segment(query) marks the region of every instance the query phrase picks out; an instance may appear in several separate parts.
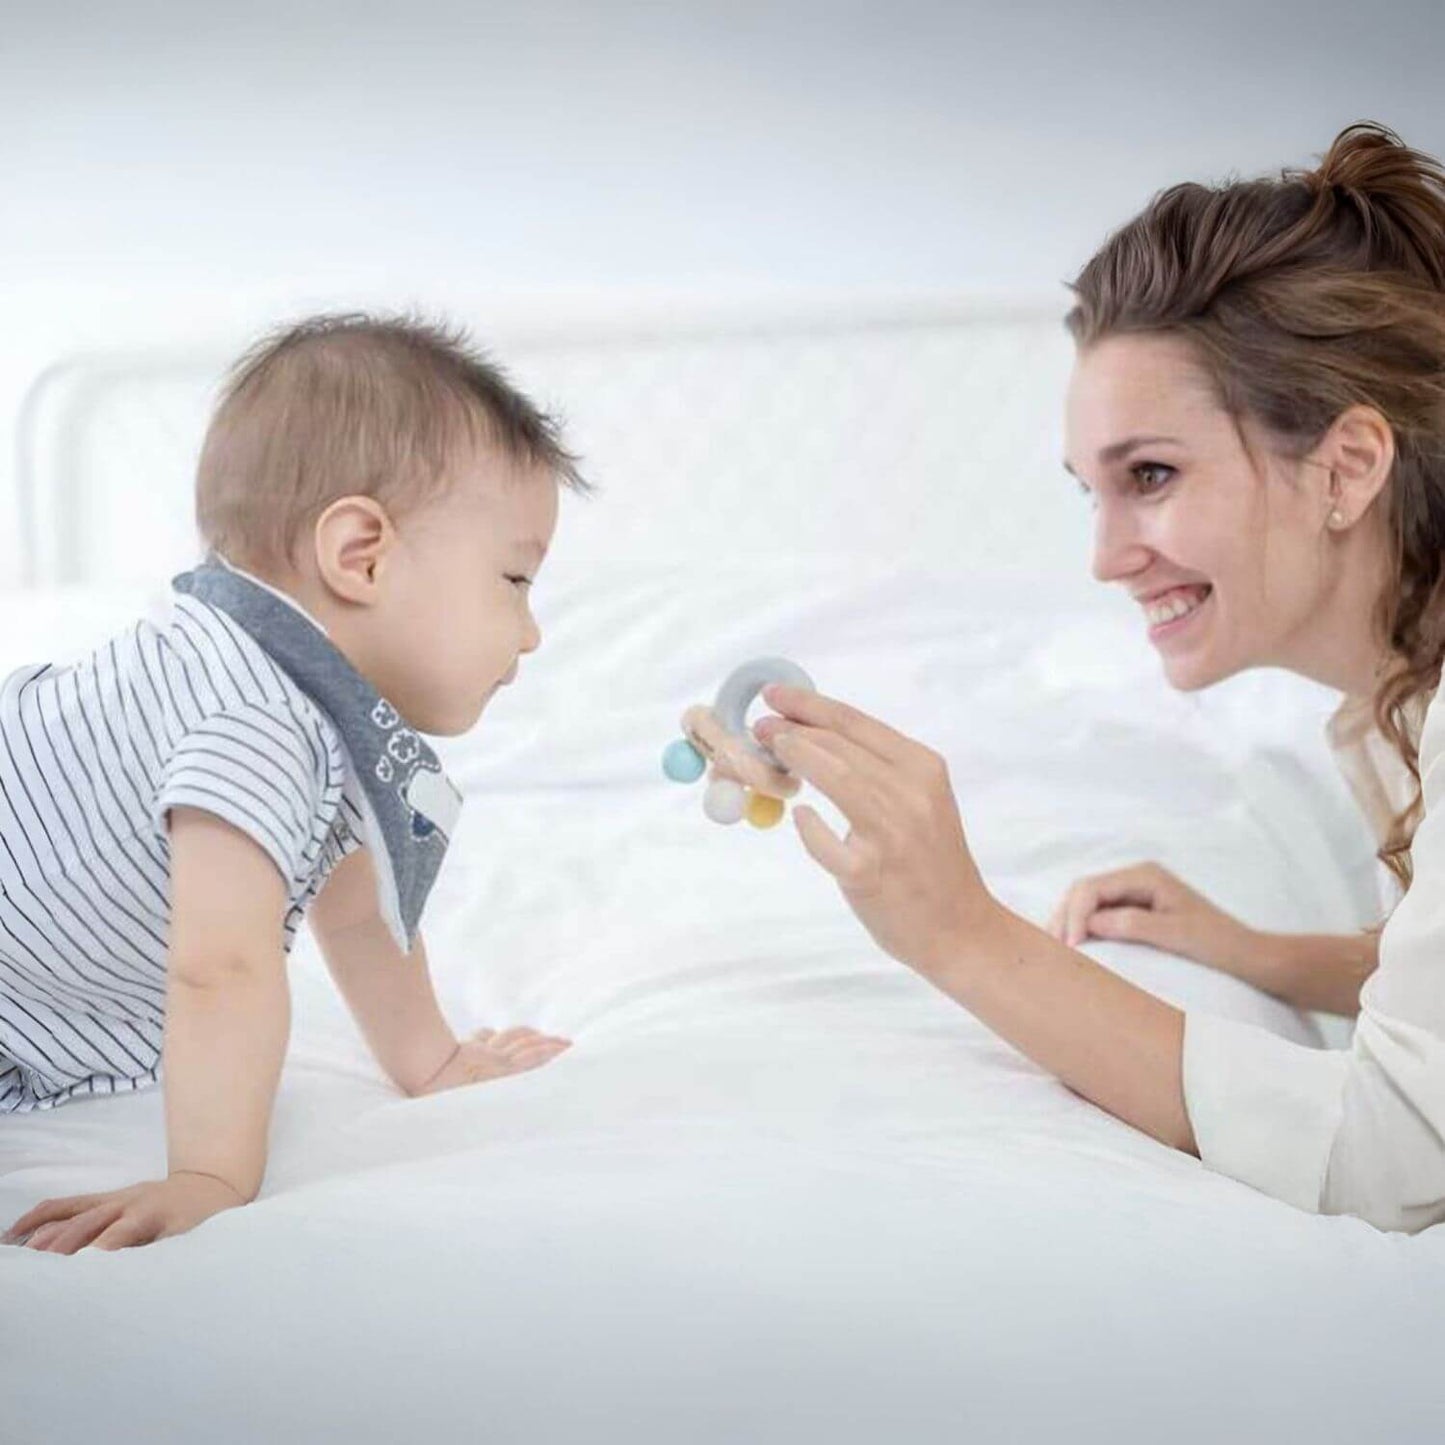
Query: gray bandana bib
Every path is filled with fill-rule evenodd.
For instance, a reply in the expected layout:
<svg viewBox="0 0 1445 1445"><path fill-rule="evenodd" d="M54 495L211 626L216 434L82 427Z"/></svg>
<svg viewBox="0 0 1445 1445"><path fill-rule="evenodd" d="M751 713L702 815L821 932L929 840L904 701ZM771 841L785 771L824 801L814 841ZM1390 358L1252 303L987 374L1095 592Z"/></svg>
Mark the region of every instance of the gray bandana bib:
<svg viewBox="0 0 1445 1445"><path fill-rule="evenodd" d="M358 671L301 608L270 588L214 557L174 579L172 587L227 615L242 628L317 706L334 726L361 791L362 810L378 884L380 912L400 948L411 950L422 913L460 813L461 796L445 774L434 751Z"/></svg>

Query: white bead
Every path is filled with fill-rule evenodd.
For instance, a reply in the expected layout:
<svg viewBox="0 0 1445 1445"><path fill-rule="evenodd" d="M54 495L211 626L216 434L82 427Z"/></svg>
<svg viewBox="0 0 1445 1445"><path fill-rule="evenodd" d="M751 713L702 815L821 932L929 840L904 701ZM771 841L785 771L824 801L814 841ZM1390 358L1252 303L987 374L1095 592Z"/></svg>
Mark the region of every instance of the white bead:
<svg viewBox="0 0 1445 1445"><path fill-rule="evenodd" d="M746 790L740 783L726 778L719 778L711 782L705 792L703 806L706 816L714 822L724 825L734 825L743 819L746 805Z"/></svg>

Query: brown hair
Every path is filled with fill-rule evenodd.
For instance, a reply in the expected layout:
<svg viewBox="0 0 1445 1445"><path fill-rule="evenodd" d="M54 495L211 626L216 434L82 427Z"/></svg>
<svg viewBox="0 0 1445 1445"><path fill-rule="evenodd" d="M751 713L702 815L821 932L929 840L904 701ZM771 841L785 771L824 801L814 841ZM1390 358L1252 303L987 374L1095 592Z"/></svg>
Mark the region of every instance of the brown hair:
<svg viewBox="0 0 1445 1445"><path fill-rule="evenodd" d="M1439 684L1445 639L1445 175L1439 161L1407 147L1386 127L1362 121L1341 131L1315 171L1286 169L1276 178L1174 186L1158 195L1089 261L1071 287L1077 300L1066 322L1080 348L1118 332L1168 332L1191 342L1229 414L1258 423L1285 455L1305 456L1346 408L1360 403L1376 408L1393 428L1397 457L1382 501L1392 547L1392 577L1380 600L1379 624L1398 659L1373 698L1376 724L1400 753L1415 781L1415 798L1396 820L1379 855L1405 886L1411 881L1410 843L1419 818L1418 713L1427 693Z"/></svg>
<svg viewBox="0 0 1445 1445"><path fill-rule="evenodd" d="M373 496L397 517L439 490L458 454L490 444L512 461L545 469L573 490L589 491L553 420L512 385L503 372L472 348L461 331L411 318L351 314L317 315L264 336L242 356L229 375L203 443L197 474L196 517L203 541L238 563L262 570L289 560L304 529L340 496Z"/></svg>

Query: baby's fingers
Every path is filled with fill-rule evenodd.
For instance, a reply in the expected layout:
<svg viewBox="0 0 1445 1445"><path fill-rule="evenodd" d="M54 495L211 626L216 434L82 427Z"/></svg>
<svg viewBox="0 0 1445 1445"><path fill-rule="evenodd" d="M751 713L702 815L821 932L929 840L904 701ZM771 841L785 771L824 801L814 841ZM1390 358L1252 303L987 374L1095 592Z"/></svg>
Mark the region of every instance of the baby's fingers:
<svg viewBox="0 0 1445 1445"><path fill-rule="evenodd" d="M108 1251L151 1244L164 1234L164 1223L157 1217L145 1217L134 1212L121 1216L92 1240L92 1248Z"/></svg>
<svg viewBox="0 0 1445 1445"><path fill-rule="evenodd" d="M71 1255L88 1245L125 1212L125 1204L117 1199L99 1204L68 1221L55 1223L33 1234L27 1244L30 1249L66 1255Z"/></svg>
<svg viewBox="0 0 1445 1445"><path fill-rule="evenodd" d="M506 1056L506 1064L511 1072L522 1072L537 1068L557 1057L570 1046L567 1042L549 1040L518 1048Z"/></svg>
<svg viewBox="0 0 1445 1445"><path fill-rule="evenodd" d="M36 1205L13 1223L3 1237L3 1243L15 1243L42 1227L57 1221L67 1220L92 1207L105 1198L105 1194L91 1194L46 1200Z"/></svg>
<svg viewBox="0 0 1445 1445"><path fill-rule="evenodd" d="M517 1026L491 1035L488 1044L491 1049L506 1054L518 1047L544 1041L566 1045L568 1041L545 1035L533 1028L526 1026ZM492 1031L482 1030L483 1035Z"/></svg>

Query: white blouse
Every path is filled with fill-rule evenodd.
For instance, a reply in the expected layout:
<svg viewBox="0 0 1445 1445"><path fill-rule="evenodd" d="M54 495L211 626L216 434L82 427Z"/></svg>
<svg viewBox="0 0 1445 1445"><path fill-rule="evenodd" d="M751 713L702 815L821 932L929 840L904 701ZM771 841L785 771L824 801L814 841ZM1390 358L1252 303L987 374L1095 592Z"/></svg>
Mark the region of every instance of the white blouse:
<svg viewBox="0 0 1445 1445"><path fill-rule="evenodd" d="M1424 716L1419 762L1426 810L1412 841L1414 880L1383 927L1377 969L1364 985L1352 1045L1344 1050L1310 1049L1256 1027L1192 1011L1186 1015L1183 1067L1185 1101L1202 1161L1209 1167L1311 1212L1357 1215L1380 1229L1413 1232L1445 1219L1445 701L1437 695ZM1402 799L1403 766L1357 725L1358 716L1343 709L1331 731L1348 778L1377 831Z"/></svg>

